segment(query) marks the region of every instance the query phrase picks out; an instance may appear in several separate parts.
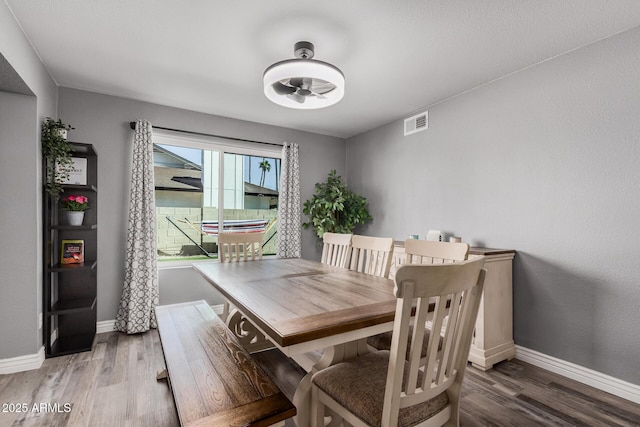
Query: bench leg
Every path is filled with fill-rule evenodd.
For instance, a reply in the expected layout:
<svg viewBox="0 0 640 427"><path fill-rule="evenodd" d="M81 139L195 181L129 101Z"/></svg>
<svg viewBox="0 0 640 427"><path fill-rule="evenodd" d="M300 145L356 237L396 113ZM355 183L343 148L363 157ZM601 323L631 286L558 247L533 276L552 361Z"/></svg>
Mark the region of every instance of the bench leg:
<svg viewBox="0 0 640 427"><path fill-rule="evenodd" d="M157 381L166 380L168 376L167 371L168 370L164 369L157 372L156 379Z"/></svg>

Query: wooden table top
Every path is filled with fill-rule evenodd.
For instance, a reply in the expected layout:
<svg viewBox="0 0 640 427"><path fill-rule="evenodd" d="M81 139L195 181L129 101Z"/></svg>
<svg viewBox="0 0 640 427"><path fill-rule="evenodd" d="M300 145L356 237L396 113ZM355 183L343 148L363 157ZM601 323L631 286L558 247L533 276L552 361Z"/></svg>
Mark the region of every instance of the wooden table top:
<svg viewBox="0 0 640 427"><path fill-rule="evenodd" d="M273 342L282 347L303 343L393 321L396 303L393 293L394 281L302 259L262 259L264 260L234 263L207 262L194 264L194 268L199 272L252 322L261 329Z"/></svg>

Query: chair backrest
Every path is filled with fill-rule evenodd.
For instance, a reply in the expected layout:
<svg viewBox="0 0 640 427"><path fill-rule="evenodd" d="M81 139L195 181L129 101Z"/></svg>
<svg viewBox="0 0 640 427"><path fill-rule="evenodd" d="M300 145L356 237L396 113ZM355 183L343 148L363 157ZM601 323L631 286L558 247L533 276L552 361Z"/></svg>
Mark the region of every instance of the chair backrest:
<svg viewBox="0 0 640 427"><path fill-rule="evenodd" d="M352 234L345 234L325 232L323 236L323 249L321 262L333 266L342 267L346 266L348 252L351 244Z"/></svg>
<svg viewBox="0 0 640 427"><path fill-rule="evenodd" d="M469 252L469 244L460 242L444 242L410 239L405 240L406 264L437 264L448 263L467 260Z"/></svg>
<svg viewBox="0 0 640 427"><path fill-rule="evenodd" d="M397 300L384 401L382 426L396 425L400 408L411 406L422 403L446 391L450 402L450 411L457 411L463 375L465 370L485 276L484 257L475 260L444 264L426 265L403 265L397 270L394 290ZM426 364L420 363L426 319L429 314L433 316L433 331L443 331L442 335L435 333L430 333L426 353ZM435 304L433 312L429 312L430 299ZM409 325L414 324L412 336L409 338ZM406 364L407 346L410 346L409 360ZM412 322L412 307L415 307L415 317ZM451 417L457 420L457 413L450 413ZM441 349L439 343L442 339Z"/></svg>
<svg viewBox="0 0 640 427"><path fill-rule="evenodd" d="M247 261L249 260L262 259L262 241L264 236L264 232L239 233L227 232L218 234L218 257L220 262Z"/></svg>
<svg viewBox="0 0 640 427"><path fill-rule="evenodd" d="M353 235L351 242L351 247L349 252L348 261L346 266L351 270L381 277L388 277L392 259L393 249L393 238L374 237L357 235Z"/></svg>

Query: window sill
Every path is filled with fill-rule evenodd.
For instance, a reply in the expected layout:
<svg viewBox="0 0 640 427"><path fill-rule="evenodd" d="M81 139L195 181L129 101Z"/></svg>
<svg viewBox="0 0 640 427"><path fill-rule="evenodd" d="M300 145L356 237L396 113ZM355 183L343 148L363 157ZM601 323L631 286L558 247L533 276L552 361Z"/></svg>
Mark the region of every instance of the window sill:
<svg viewBox="0 0 640 427"><path fill-rule="evenodd" d="M214 259L210 259L189 260L169 261L161 261L157 263L158 270L178 269L185 268L191 268L194 263L213 262L218 262L218 258ZM264 255L262 259L275 259L277 255Z"/></svg>

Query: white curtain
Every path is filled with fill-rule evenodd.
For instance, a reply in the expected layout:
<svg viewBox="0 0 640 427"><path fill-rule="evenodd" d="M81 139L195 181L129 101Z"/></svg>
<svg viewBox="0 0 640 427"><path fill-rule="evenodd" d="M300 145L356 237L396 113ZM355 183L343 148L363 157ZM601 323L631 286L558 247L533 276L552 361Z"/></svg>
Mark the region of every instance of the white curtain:
<svg viewBox="0 0 640 427"><path fill-rule="evenodd" d="M120 304L116 318L116 329L129 334L144 332L157 327L155 312L159 297L156 252L156 228L153 159L152 126L149 122L138 120L135 127L129 208L128 228L125 267L125 279Z"/></svg>
<svg viewBox="0 0 640 427"><path fill-rule="evenodd" d="M301 205L300 190L299 167L299 148L297 144L292 144L284 143L281 162L282 168L280 179L278 218L277 251L278 258L299 258L301 255Z"/></svg>

